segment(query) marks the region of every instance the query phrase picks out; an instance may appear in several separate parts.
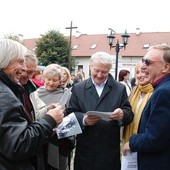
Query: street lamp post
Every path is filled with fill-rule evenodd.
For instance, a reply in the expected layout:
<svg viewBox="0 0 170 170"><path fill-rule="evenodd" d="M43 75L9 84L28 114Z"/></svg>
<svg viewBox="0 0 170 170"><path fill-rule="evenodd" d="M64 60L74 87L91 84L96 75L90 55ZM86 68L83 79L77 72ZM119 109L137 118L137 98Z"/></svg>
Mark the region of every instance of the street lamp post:
<svg viewBox="0 0 170 170"><path fill-rule="evenodd" d="M128 45L128 38L130 37L127 33L125 29L125 33L121 35L122 39L123 39L123 43L121 44L120 44L118 39L115 46L114 44L113 46L113 41L115 37L114 35L115 31L113 29L109 28L109 30L111 30L110 34L107 36L109 45L110 47L110 51L111 49L111 48L115 48L116 55L115 68L115 80L117 80L118 65L118 57L120 49L124 47L125 50L127 43Z"/></svg>

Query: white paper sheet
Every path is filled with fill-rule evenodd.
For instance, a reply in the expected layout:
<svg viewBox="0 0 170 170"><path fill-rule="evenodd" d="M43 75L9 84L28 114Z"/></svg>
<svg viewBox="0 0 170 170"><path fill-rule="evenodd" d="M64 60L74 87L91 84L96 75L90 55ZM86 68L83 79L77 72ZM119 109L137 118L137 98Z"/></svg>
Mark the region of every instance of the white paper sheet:
<svg viewBox="0 0 170 170"><path fill-rule="evenodd" d="M138 169L137 166L137 152L133 152L127 151L127 155L125 156L122 155L121 168L121 170L137 170Z"/></svg>
<svg viewBox="0 0 170 170"><path fill-rule="evenodd" d="M101 119L108 121L110 120L110 116L112 112L105 112L93 111L90 111L86 112L86 115L96 115L101 117Z"/></svg>

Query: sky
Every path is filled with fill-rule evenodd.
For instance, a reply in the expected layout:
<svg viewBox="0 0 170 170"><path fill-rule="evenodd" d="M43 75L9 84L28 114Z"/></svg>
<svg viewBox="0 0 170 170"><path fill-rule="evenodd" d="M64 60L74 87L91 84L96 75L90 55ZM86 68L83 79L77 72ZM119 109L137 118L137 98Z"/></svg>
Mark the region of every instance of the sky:
<svg viewBox="0 0 170 170"><path fill-rule="evenodd" d="M108 34L109 32L108 28L112 28L115 32L120 33L124 33L125 29L126 29L128 33L134 33L137 27L143 32L170 32L170 23L169 0L101 0L1 0L0 3L0 37L11 34L16 35L22 34L24 38L37 38L41 35L46 33L51 30L55 30L65 35L70 35L70 30L65 28L70 26L72 21L73 26L78 28L72 30L72 36L78 31L83 34Z"/></svg>

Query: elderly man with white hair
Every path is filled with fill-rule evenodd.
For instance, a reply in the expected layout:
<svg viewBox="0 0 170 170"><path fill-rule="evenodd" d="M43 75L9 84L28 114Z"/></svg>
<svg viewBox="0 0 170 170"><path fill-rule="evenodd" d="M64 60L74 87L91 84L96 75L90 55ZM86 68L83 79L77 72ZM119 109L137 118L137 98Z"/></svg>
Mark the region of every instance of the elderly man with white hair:
<svg viewBox="0 0 170 170"><path fill-rule="evenodd" d="M128 124L133 120L133 115L126 91L126 89L124 85L114 80L112 76L109 72L112 67L112 56L105 52L97 52L91 56L90 61L90 67L91 75L89 78L74 85L72 89L72 94L70 100L70 104L68 108L68 112L74 112L82 128L83 133L77 135L76 151L75 153L74 170L120 170L120 127ZM108 120L103 120L100 116L101 112L111 113L109 117L108 115ZM89 111L96 111L98 114L98 116L94 115L86 115L85 113Z"/></svg>
<svg viewBox="0 0 170 170"><path fill-rule="evenodd" d="M19 82L22 73L27 70L25 63L25 55L28 50L21 44L15 41L7 39L2 39L0 42L0 169L5 170L44 170L45 168L43 162L42 148L41 147L53 134L53 129L62 121L63 117L63 110L61 105L56 104L54 109L49 110L46 115L34 122L31 121L21 101L21 97L23 92L23 89Z"/></svg>

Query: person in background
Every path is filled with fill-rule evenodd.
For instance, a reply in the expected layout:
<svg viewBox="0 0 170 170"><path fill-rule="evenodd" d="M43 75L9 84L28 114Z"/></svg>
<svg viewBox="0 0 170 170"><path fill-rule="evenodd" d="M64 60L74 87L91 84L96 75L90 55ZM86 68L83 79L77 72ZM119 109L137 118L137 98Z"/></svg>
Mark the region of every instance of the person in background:
<svg viewBox="0 0 170 170"><path fill-rule="evenodd" d="M27 51L26 55L25 56L25 62L27 69L23 71L20 77L19 83L23 86L24 90L22 100L24 106L31 120L34 121L35 119L35 115L32 104L30 100L30 93L31 93L37 89L36 85L31 81L33 80L31 80L34 74L37 67L37 65L38 61L36 56L30 51Z"/></svg>
<svg viewBox="0 0 170 170"><path fill-rule="evenodd" d="M112 76L109 72L112 67L112 57L108 53L104 52L97 52L91 56L90 61L90 65L91 77L74 85L72 88L72 93L67 111L69 113L74 112L78 120L83 132L82 134L78 134L76 138L76 147L74 163L74 170L120 170L120 127L128 124L132 121L133 115L126 91L125 86L118 82L114 80ZM84 114L88 111L110 112L109 121L103 120L98 116L92 115L88 115Z"/></svg>
<svg viewBox="0 0 170 170"><path fill-rule="evenodd" d="M72 72L71 75L72 86L77 83L80 82L79 79L77 79L75 72Z"/></svg>
<svg viewBox="0 0 170 170"><path fill-rule="evenodd" d="M62 68L60 65L56 64L50 64L45 68L43 72L44 86L38 88L35 92L31 93L31 100L33 104L36 115L36 118L40 118L45 115L50 108L53 107L53 103L59 103L65 108L68 104L70 98L71 92L67 87L63 88L59 85L61 84ZM69 154L68 141L67 139L58 139L57 135L55 134L49 141L48 145L48 149L45 154L47 155L47 168L45 169L52 170L65 170L67 169L68 155Z"/></svg>
<svg viewBox="0 0 170 170"><path fill-rule="evenodd" d="M77 71L76 76L78 81L82 81L85 80L85 73L84 73L82 68L79 68Z"/></svg>
<svg viewBox="0 0 170 170"><path fill-rule="evenodd" d="M61 82L61 86L64 87L70 88L72 85L71 75L69 70L67 69L69 68L63 67L62 68L62 73Z"/></svg>
<svg viewBox="0 0 170 170"><path fill-rule="evenodd" d="M136 69L138 68L139 64L138 62L135 68L135 70L134 74L135 72L134 77L131 78L130 82L132 89L137 85L136 72L138 71Z"/></svg>
<svg viewBox="0 0 170 170"><path fill-rule="evenodd" d="M136 83L136 79L137 78L133 77L130 82L132 90L137 84Z"/></svg>
<svg viewBox="0 0 170 170"><path fill-rule="evenodd" d="M137 84L132 90L129 97L129 100L132 107L132 110L134 114L134 118L132 122L128 125L124 127L123 136L123 145L127 142L128 142L132 134L136 134L138 133L139 123L141 119L141 115L144 108L147 102L152 94L153 90L154 90L152 86L149 82L148 79L148 75L145 74L141 69L141 63L138 63L136 67L136 76ZM133 153L133 166L136 166L137 168L137 152ZM135 156L136 158L136 165L135 162Z"/></svg>
<svg viewBox="0 0 170 170"><path fill-rule="evenodd" d="M129 83L130 73L128 70L120 70L119 75L119 82L125 85L128 97L130 95L131 89L131 84Z"/></svg>
<svg viewBox="0 0 170 170"><path fill-rule="evenodd" d="M120 70L118 77L119 75L119 82L123 84L124 86L125 84L127 94L129 97L132 87L131 89L131 85L129 81L130 76L130 72L127 70ZM122 143L122 137L124 129L124 127L121 127L120 133L121 145Z"/></svg>
<svg viewBox="0 0 170 170"><path fill-rule="evenodd" d="M45 85L44 84L42 73L42 70L41 69L37 67L35 71L34 72L33 77L32 75L32 80L33 82L36 86L38 88Z"/></svg>
<svg viewBox="0 0 170 170"><path fill-rule="evenodd" d="M170 169L170 136L168 134L170 127L170 84L170 47L166 45L158 45L150 48L142 60L142 64L141 69L147 76L149 81L152 85L154 87L154 91L151 96L143 110L138 130L138 134L134 134L130 137L129 141L124 146L123 150L123 154L126 155L126 151L138 152L138 170L166 170Z"/></svg>
<svg viewBox="0 0 170 170"><path fill-rule="evenodd" d="M24 90L19 81L22 73L27 71L27 68L25 64L25 56L28 50L23 45L16 41L8 39L2 39L0 42L0 106L0 169L5 170L45 170L43 159L42 149L42 145L47 142L52 135L53 134L53 130L58 124L62 122L64 116L62 106L58 104L55 104L55 108L50 110L40 119L34 122L32 122L27 113L21 101L22 99L22 94Z"/></svg>

